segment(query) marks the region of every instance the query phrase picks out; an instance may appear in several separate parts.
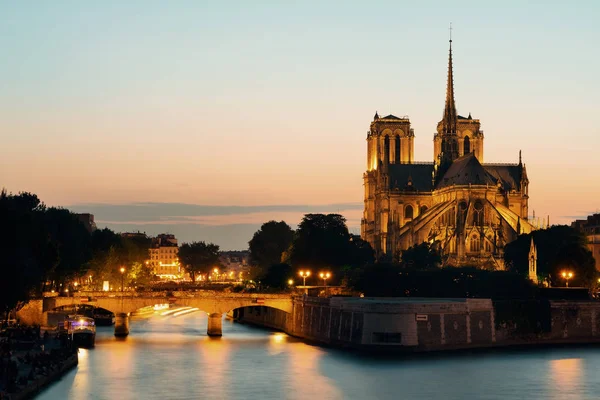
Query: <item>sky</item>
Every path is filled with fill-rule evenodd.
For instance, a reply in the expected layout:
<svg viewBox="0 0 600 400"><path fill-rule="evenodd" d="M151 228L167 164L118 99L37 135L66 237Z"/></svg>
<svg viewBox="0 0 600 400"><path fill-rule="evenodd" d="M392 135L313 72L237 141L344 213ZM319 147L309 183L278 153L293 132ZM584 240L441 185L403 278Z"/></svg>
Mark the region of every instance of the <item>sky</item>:
<svg viewBox="0 0 600 400"><path fill-rule="evenodd" d="M161 1L143 0L88 2L63 0L44 2L22 0L0 2L0 186L11 192L34 191L47 204L95 214L97 224L117 231L174 232L182 241L205 240L219 244L222 249L243 249L260 224L274 218L296 225L305 212L339 212L346 216L351 231L358 234L363 200L362 175L366 168L366 133L374 114L409 115L415 134L415 160L432 161L434 128L442 115L445 98L449 26L452 22L455 95L459 114L480 118L485 135L485 162L516 162L521 149L530 182L530 211L549 216L552 223L568 223L600 209L599 159L600 63L600 3L596 1L499 1L302 1Z"/></svg>

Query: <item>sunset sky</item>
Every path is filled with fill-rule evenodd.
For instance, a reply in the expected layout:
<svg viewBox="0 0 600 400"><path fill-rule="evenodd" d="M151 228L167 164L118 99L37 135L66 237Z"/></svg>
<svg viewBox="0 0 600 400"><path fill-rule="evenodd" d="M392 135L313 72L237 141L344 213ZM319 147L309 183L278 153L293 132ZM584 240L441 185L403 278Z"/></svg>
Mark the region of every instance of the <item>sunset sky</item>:
<svg viewBox="0 0 600 400"><path fill-rule="evenodd" d="M46 2L18 1L0 3L0 130L0 185L12 192L36 192L45 203L93 213L98 224L120 231L172 232L184 241L212 240L224 249L242 249L262 221L283 219L294 226L305 212L339 212L347 216L351 230L358 234L363 200L362 175L366 166L366 133L374 113L410 116L415 133L415 160L432 161L433 133L443 111L448 50L448 25L452 21L455 89L458 113L480 119L485 133L485 162L516 162L521 149L530 181L530 210L563 224L599 210L600 86L600 3L593 1L549 1L544 5L518 1L484 2L480 1L298 2L276 1L110 1L92 2L59 0Z"/></svg>

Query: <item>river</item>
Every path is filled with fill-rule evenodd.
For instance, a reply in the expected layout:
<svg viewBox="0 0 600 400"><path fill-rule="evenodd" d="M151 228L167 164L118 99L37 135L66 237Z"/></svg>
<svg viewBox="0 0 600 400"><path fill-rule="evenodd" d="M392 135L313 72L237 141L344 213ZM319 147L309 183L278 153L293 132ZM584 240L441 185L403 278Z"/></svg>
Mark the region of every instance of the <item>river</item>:
<svg viewBox="0 0 600 400"><path fill-rule="evenodd" d="M600 347L501 351L403 357L371 357L346 351L309 345L281 333L263 330L225 320L222 339L206 337L207 317L203 312L178 316L157 316L132 321L130 336L124 340L114 339L112 327L98 329L96 347L90 350L80 350L79 366L41 393L38 398L55 400L60 399L219 399L296 399L301 400L324 399L531 399L600 399Z"/></svg>

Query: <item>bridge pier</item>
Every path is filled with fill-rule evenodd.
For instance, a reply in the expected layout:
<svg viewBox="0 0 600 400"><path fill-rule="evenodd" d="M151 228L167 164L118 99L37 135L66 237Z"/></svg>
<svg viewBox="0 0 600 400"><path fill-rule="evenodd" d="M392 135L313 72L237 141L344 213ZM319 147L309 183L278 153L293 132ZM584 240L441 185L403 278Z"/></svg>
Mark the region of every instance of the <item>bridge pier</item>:
<svg viewBox="0 0 600 400"><path fill-rule="evenodd" d="M220 313L210 313L212 314L208 314L208 325L207 332L208 336L222 336L222 314Z"/></svg>
<svg viewBox="0 0 600 400"><path fill-rule="evenodd" d="M128 336L129 332L129 317L127 313L116 313L115 316L115 325L114 336L119 337L124 337Z"/></svg>

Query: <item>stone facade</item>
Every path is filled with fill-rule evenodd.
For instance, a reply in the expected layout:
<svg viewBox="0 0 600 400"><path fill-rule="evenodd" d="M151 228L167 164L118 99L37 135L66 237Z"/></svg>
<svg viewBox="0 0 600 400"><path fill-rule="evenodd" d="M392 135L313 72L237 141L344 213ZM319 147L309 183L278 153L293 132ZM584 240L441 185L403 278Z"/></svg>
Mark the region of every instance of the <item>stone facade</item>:
<svg viewBox="0 0 600 400"><path fill-rule="evenodd" d="M592 253L595 259L595 265L597 270L600 271L600 214L593 214L585 220L576 220L570 225L577 230L585 234L588 242L587 244L588 248Z"/></svg>
<svg viewBox="0 0 600 400"><path fill-rule="evenodd" d="M484 135L478 119L458 115L455 108L452 65L452 48L450 48L446 102L443 118L438 124L434 139L433 162L414 162L414 133L408 117L380 116L376 113L367 135L367 169L364 175L364 213L361 224L361 237L370 243L379 257L397 258L402 250L425 241L436 244L445 256L444 263L487 265L499 269L503 268L503 247L521 233L528 233L534 228L528 221L528 180L525 166L519 153L519 162L512 164L484 164Z"/></svg>
<svg viewBox="0 0 600 400"><path fill-rule="evenodd" d="M178 242L174 235L170 234L161 234L152 239L152 244L149 250L149 260L148 262L154 273L163 279L181 279L183 275L183 271L179 262L178 255Z"/></svg>

